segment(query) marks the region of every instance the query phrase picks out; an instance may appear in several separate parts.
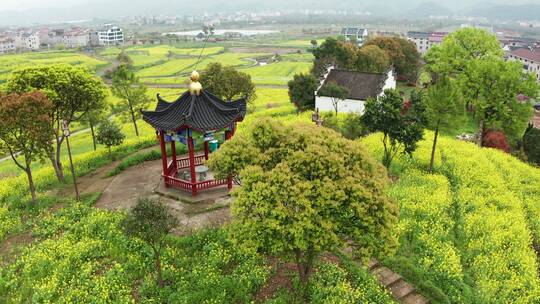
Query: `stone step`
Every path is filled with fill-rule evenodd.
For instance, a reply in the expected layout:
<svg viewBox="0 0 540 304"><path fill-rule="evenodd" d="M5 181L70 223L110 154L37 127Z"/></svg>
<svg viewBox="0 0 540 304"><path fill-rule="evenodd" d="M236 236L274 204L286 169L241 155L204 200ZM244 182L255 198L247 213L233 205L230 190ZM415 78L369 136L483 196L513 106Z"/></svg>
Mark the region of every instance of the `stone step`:
<svg viewBox="0 0 540 304"><path fill-rule="evenodd" d="M375 269L371 273L376 277L380 284L386 287L390 286L391 285L397 281L401 279L401 277L399 274L395 273L388 268L383 266Z"/></svg>
<svg viewBox="0 0 540 304"><path fill-rule="evenodd" d="M368 266L369 271L371 271L378 267L380 265L378 261L375 259L373 259L369 261Z"/></svg>
<svg viewBox="0 0 540 304"><path fill-rule="evenodd" d="M388 288L394 297L399 300L404 297L415 291L415 288L402 279L401 279L388 286Z"/></svg>
<svg viewBox="0 0 540 304"><path fill-rule="evenodd" d="M400 299L400 302L404 304L427 304L430 302L426 298L419 294L415 292L413 292Z"/></svg>

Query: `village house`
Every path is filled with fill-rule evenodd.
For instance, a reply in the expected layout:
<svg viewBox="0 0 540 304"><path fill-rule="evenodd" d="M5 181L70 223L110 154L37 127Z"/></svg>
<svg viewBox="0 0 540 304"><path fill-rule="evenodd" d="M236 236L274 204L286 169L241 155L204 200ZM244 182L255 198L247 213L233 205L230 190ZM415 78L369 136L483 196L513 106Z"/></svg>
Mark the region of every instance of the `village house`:
<svg viewBox="0 0 540 304"><path fill-rule="evenodd" d="M356 40L357 41L359 46L362 46L365 41L366 40L368 35L368 31L367 29L352 27L347 27L342 29L340 34L346 39L346 41Z"/></svg>
<svg viewBox="0 0 540 304"><path fill-rule="evenodd" d="M418 52L422 55L426 53L434 46L442 43L442 40L449 34L446 32L414 32L412 31L407 33L407 39L415 44Z"/></svg>
<svg viewBox="0 0 540 304"><path fill-rule="evenodd" d="M540 47L529 47L527 48L520 48L507 52L506 56L508 60L513 60L518 61L522 63L524 71L535 74L536 79L540 82Z"/></svg>
<svg viewBox="0 0 540 304"><path fill-rule="evenodd" d="M62 41L66 48L75 48L84 47L88 46L89 42L89 35L88 31L86 31L79 29L74 29L63 34Z"/></svg>
<svg viewBox="0 0 540 304"><path fill-rule="evenodd" d="M320 112L329 111L335 111L334 105L332 101L332 97L326 96L319 96L318 91L327 84L332 82L349 90L349 95L347 99L339 101L337 104L338 113L356 113L363 114L365 107L365 102L370 98L377 98L383 95L385 89L396 89L396 79L393 69L389 69L387 73L368 73L335 69L331 66L324 76L321 84L315 93L316 98L315 102L315 106Z"/></svg>
<svg viewBox="0 0 540 304"><path fill-rule="evenodd" d="M0 37L0 52L1 54L5 53L14 52L15 50L15 42L13 38L7 37Z"/></svg>
<svg viewBox="0 0 540 304"><path fill-rule="evenodd" d="M15 35L14 40L15 49L18 50L23 51L27 51L38 50L40 47L40 40L37 34L33 33L26 32L22 32Z"/></svg>
<svg viewBox="0 0 540 304"><path fill-rule="evenodd" d="M99 46L120 45L124 44L125 40L124 37L123 30L117 26L112 25L108 24L102 28L96 31L92 34L90 38L92 45Z"/></svg>

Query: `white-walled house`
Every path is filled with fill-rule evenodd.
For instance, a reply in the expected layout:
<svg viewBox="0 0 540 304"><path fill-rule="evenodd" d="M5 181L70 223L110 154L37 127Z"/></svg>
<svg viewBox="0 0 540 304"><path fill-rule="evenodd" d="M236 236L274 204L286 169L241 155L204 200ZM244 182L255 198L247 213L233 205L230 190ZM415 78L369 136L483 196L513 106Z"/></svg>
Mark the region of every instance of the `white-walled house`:
<svg viewBox="0 0 540 304"><path fill-rule="evenodd" d="M523 64L523 68L524 72L531 73L535 75L538 82L540 83L540 47L530 47L528 48L519 48L509 52L508 51L506 55L509 60L519 61Z"/></svg>
<svg viewBox="0 0 540 304"><path fill-rule="evenodd" d="M40 40L37 34L31 33L19 33L19 34L15 36L14 40L15 44L15 48L19 50L38 50L40 47Z"/></svg>
<svg viewBox="0 0 540 304"><path fill-rule="evenodd" d="M95 38L91 37L91 39L96 39L99 46L120 45L124 44L125 41L124 38L123 30L117 26L112 25L108 24L101 29L97 30L94 34Z"/></svg>
<svg viewBox="0 0 540 304"><path fill-rule="evenodd" d="M352 39L356 39L358 43L359 46L362 46L364 42L368 35L368 30L363 28L349 27L342 28L342 29L340 33L346 40L347 41L351 41Z"/></svg>
<svg viewBox="0 0 540 304"><path fill-rule="evenodd" d="M377 98L382 95L386 89L396 89L396 78L393 69L389 69L388 73L366 73L329 68L315 94L316 98L315 103L315 107L321 111L335 111L334 105L331 97L325 96L318 96L318 91L328 83L333 82L348 89L350 92L348 99L338 101L337 105L338 113L356 113L363 114L365 107L365 102L370 98Z"/></svg>
<svg viewBox="0 0 540 304"><path fill-rule="evenodd" d="M7 37L0 37L0 53L4 53L13 52L15 51L15 42L13 38Z"/></svg>

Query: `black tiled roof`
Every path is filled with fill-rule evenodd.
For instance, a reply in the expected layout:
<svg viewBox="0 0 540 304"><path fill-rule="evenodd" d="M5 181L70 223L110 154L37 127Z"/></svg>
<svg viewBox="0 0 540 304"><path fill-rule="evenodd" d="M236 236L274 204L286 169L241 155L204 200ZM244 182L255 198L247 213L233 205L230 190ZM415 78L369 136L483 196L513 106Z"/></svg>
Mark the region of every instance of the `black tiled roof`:
<svg viewBox="0 0 540 304"><path fill-rule="evenodd" d="M387 78L387 74L371 73L367 73L351 71L339 70L333 69L327 76L322 86L323 86L330 82L333 82L341 86L348 88L350 92L348 99L361 100L366 100L370 97L375 98L381 93Z"/></svg>
<svg viewBox="0 0 540 304"><path fill-rule="evenodd" d="M226 102L214 95L204 90L198 95L191 95L188 90L183 94L174 102L167 102L158 95L157 97L158 101L155 111L142 111L144 120L158 130L169 131L176 131L184 128L188 128L203 132L215 131L226 127L236 121L241 121L245 117L246 111L246 99L243 98L236 101Z"/></svg>

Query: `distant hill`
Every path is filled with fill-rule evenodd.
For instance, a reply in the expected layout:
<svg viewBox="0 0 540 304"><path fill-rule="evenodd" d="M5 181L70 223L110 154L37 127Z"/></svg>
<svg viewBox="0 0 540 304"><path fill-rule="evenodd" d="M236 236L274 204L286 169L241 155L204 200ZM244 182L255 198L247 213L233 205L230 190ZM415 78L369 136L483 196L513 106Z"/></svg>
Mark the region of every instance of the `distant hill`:
<svg viewBox="0 0 540 304"><path fill-rule="evenodd" d="M540 4L526 4L524 5L488 5L476 6L473 8L462 11L464 15L475 16L484 17L492 19L507 20L540 20Z"/></svg>
<svg viewBox="0 0 540 304"><path fill-rule="evenodd" d="M384 16L408 18L420 18L432 15L446 15L456 11L471 15L512 19L538 19L540 15L540 4L531 4L535 0L513 0L511 5L507 5L507 0L489 0L494 4L488 5L475 5L471 10L471 0L454 0L450 3L444 3L438 0L365 0L360 3L356 0L344 0L336 2L321 0L292 1L288 0L259 1L247 0L203 0L197 1L143 0L91 0L72 0L59 7L31 8L25 10L13 11L4 10L0 3L0 25L13 24L26 24L85 19L102 19L141 15L202 15L206 13L250 11L268 11L296 9L352 11L368 11L377 16Z"/></svg>
<svg viewBox="0 0 540 304"><path fill-rule="evenodd" d="M408 15L412 17L419 17L440 16L444 16L453 14L453 11L447 7L437 2L432 1L430 2L421 3L414 8L409 10Z"/></svg>

